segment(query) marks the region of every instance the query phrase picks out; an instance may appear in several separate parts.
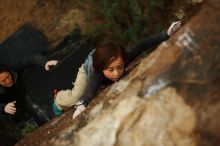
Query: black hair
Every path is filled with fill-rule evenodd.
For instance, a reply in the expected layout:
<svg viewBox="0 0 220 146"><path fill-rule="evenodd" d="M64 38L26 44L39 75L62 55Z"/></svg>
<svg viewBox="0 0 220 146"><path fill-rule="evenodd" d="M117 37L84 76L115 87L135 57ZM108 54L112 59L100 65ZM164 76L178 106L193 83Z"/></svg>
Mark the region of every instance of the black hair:
<svg viewBox="0 0 220 146"><path fill-rule="evenodd" d="M98 46L97 47L93 56L93 65L96 71L101 71L103 70L118 57L120 56L125 64L126 64L126 58L127 58L124 47L117 43L111 41L109 42L102 43Z"/></svg>
<svg viewBox="0 0 220 146"><path fill-rule="evenodd" d="M0 64L0 73L6 72L10 72L9 68L5 65L4 64Z"/></svg>

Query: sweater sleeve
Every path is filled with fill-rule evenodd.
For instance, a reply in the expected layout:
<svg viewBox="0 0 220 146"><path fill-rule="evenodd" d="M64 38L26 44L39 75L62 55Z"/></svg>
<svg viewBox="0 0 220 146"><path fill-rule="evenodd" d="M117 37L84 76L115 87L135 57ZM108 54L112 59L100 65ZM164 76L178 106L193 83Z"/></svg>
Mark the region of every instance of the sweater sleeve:
<svg viewBox="0 0 220 146"><path fill-rule="evenodd" d="M40 54L35 54L37 55L33 55L25 57L21 60L20 65L20 66L25 67L32 65L34 65L44 68L45 65L48 60L47 59L47 58Z"/></svg>
<svg viewBox="0 0 220 146"><path fill-rule="evenodd" d="M4 112L4 107L7 105L5 104L0 104L0 114L1 116Z"/></svg>
<svg viewBox="0 0 220 146"><path fill-rule="evenodd" d="M166 32L162 32L156 35L145 38L144 39L137 42L130 48L126 50L126 52L128 59L128 63L130 62L138 56L141 52L146 50L150 48L151 47L155 47L155 46L160 44L162 42L168 39L169 37L169 36Z"/></svg>

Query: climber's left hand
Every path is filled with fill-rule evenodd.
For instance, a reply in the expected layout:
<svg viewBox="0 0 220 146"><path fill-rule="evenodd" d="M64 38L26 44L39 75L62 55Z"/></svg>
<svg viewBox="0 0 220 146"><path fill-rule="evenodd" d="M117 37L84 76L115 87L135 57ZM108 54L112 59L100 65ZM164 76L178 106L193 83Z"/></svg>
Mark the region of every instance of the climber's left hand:
<svg viewBox="0 0 220 146"><path fill-rule="evenodd" d="M181 26L181 21L176 21L178 22L173 22L168 29L167 32L168 35L171 36L176 33Z"/></svg>
<svg viewBox="0 0 220 146"><path fill-rule="evenodd" d="M72 117L74 119L82 112L87 108L82 104L78 106L77 107Z"/></svg>

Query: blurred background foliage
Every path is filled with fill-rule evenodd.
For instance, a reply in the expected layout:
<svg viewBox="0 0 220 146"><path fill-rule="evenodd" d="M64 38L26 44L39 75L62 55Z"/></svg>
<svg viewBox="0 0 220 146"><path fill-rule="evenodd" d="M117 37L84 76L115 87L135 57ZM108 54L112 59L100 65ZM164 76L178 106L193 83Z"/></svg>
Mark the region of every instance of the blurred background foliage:
<svg viewBox="0 0 220 146"><path fill-rule="evenodd" d="M99 19L102 23L94 28L88 35L92 36L98 41L104 37L102 36L110 36L121 43L127 45L132 44L136 40L142 38L151 34L157 33L165 29L174 21L181 20L183 23L189 19L192 14L194 14L194 10L195 11L199 10L192 7L199 7L195 1L191 0L125 0L121 1L115 0L89 0L91 1L85 0L80 0L79 3L82 7L85 5L90 5L94 13L92 13L88 16L88 21L93 21Z"/></svg>

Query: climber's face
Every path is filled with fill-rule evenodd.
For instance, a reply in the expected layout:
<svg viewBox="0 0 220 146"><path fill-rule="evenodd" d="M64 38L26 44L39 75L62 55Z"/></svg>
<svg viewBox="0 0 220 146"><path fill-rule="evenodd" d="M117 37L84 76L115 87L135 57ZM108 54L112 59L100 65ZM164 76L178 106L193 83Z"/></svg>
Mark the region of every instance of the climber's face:
<svg viewBox="0 0 220 146"><path fill-rule="evenodd" d="M5 71L1 73L0 74L0 85L4 87L10 87L14 84L13 83L12 77L10 73L6 71Z"/></svg>
<svg viewBox="0 0 220 146"><path fill-rule="evenodd" d="M123 57L118 56L120 57L118 57L103 70L103 73L106 78L110 80L115 81L119 80L122 75L123 75L125 68L125 64L122 58Z"/></svg>

